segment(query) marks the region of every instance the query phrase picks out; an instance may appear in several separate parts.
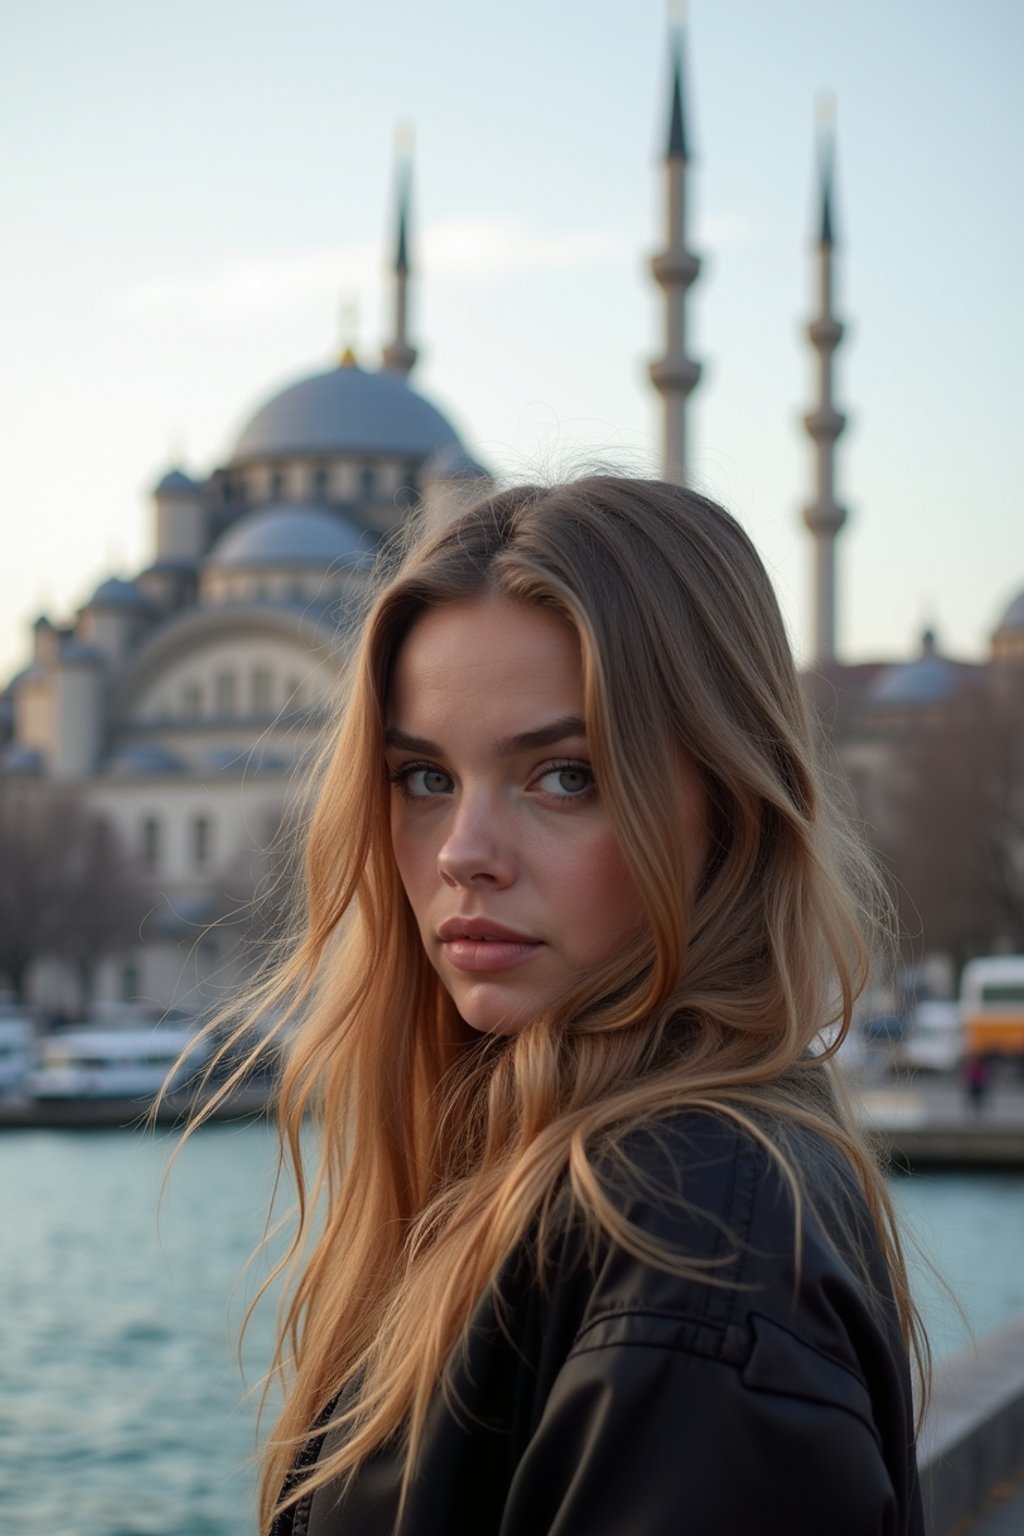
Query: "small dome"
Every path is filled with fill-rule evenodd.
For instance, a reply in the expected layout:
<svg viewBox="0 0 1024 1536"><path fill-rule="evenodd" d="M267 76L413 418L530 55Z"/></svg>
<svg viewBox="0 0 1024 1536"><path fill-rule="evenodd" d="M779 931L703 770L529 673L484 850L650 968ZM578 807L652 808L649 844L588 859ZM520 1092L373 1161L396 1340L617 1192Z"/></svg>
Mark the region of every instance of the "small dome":
<svg viewBox="0 0 1024 1536"><path fill-rule="evenodd" d="M10 745L0 755L0 763L4 771L12 775L34 776L41 773L43 765L42 756L38 749L17 745Z"/></svg>
<svg viewBox="0 0 1024 1536"><path fill-rule="evenodd" d="M71 639L61 646L58 656L58 662L63 665L83 665L105 667L106 659L102 651L90 645Z"/></svg>
<svg viewBox="0 0 1024 1536"><path fill-rule="evenodd" d="M1004 612L995 631L997 635L1012 631L1019 631L1024 630L1024 590L1013 599Z"/></svg>
<svg viewBox="0 0 1024 1536"><path fill-rule="evenodd" d="M928 627L922 635L922 651L919 657L910 662L886 667L869 686L865 697L870 707L913 707L939 703L951 697L958 690L965 667L938 655L935 631Z"/></svg>
<svg viewBox="0 0 1024 1536"><path fill-rule="evenodd" d="M488 471L469 455L460 443L452 442L437 450L424 464L422 472L425 479L440 480L490 480L491 476Z"/></svg>
<svg viewBox="0 0 1024 1536"><path fill-rule="evenodd" d="M312 566L320 568L343 565L364 568L372 563L372 554L367 536L338 516L312 506L274 505L245 514L225 531L209 553L205 564L219 569L230 568Z"/></svg>
<svg viewBox="0 0 1024 1536"><path fill-rule="evenodd" d="M157 745L140 744L124 747L109 761L109 771L119 776L178 774L183 771L184 766L180 758L168 750Z"/></svg>
<svg viewBox="0 0 1024 1536"><path fill-rule="evenodd" d="M13 695L22 684L42 681L48 676L47 669L34 663L30 663L13 676L5 690L5 694Z"/></svg>
<svg viewBox="0 0 1024 1536"><path fill-rule="evenodd" d="M196 493L200 487L187 475L179 469L174 468L165 473L155 488L153 494L157 496L185 493Z"/></svg>
<svg viewBox="0 0 1024 1536"><path fill-rule="evenodd" d="M936 658L930 661L919 661L887 668L868 692L868 701L872 706L923 705L944 701L955 692L957 684L956 672L949 662Z"/></svg>
<svg viewBox="0 0 1024 1536"><path fill-rule="evenodd" d="M111 576L96 588L87 606L126 610L147 610L150 606L148 600L135 582Z"/></svg>
<svg viewBox="0 0 1024 1536"><path fill-rule="evenodd" d="M444 445L458 442L455 432L437 408L410 388L401 376L384 371L373 373L352 364L304 379L278 393L254 415L239 437L231 460L235 464L261 458L303 454L377 454L422 461Z"/></svg>

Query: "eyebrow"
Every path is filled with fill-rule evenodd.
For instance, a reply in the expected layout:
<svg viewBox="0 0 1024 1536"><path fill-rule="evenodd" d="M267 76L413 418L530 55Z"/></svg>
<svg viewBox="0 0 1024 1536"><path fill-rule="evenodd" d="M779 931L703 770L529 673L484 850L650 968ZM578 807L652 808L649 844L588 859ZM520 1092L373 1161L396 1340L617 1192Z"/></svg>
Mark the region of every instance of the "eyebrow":
<svg viewBox="0 0 1024 1536"><path fill-rule="evenodd" d="M577 716L564 716L535 729L497 740L493 746L498 756L513 756L522 752L539 749L554 745L566 739L586 736L585 720ZM443 750L437 743L407 733L394 726L387 728L385 736L385 747L420 752L428 755L443 756Z"/></svg>

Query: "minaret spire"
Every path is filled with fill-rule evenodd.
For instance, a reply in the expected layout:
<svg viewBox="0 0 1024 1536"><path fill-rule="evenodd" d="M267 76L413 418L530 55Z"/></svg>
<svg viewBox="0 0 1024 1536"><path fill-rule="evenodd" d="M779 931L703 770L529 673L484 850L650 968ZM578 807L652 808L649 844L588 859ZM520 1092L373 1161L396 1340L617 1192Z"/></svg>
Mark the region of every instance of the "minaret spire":
<svg viewBox="0 0 1024 1536"><path fill-rule="evenodd" d="M650 364L649 374L663 401L662 470L665 479L680 484L685 483L688 473L685 414L687 398L701 377L701 365L686 355L685 296L700 271L700 259L686 248L687 225L686 184L689 156L685 123L683 82L684 70L682 27L677 25L672 32L672 84L668 141L664 164L666 195L666 245L651 259L651 271L665 294L665 353Z"/></svg>
<svg viewBox="0 0 1024 1536"><path fill-rule="evenodd" d="M397 146L397 232L395 261L392 269L394 277L394 327L393 338L383 351L382 358L384 368L405 377L412 370L417 358L417 351L408 341L409 234L412 165L411 146L411 131L400 128Z"/></svg>
<svg viewBox="0 0 1024 1536"><path fill-rule="evenodd" d="M832 100L824 101L819 109L818 149L820 212L816 249L818 315L807 325L807 335L817 353L818 407L803 418L804 425L816 448L816 500L804 509L803 518L815 541L814 625L814 660L818 665L834 661L836 654L836 607L835 538L847 520L846 510L835 502L834 447L847 419L833 407L833 354L845 331L833 312L834 190L835 139Z"/></svg>

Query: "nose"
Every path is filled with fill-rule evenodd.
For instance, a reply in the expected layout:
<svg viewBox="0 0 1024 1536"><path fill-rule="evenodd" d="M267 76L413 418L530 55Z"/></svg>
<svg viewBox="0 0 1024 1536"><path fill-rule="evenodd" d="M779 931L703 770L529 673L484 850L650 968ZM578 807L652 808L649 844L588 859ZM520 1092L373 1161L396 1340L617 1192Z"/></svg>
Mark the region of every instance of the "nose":
<svg viewBox="0 0 1024 1536"><path fill-rule="evenodd" d="M450 824L438 852L438 868L441 879L451 887L487 886L502 889L515 879L516 864L514 842L508 819L490 796L464 793L453 808Z"/></svg>

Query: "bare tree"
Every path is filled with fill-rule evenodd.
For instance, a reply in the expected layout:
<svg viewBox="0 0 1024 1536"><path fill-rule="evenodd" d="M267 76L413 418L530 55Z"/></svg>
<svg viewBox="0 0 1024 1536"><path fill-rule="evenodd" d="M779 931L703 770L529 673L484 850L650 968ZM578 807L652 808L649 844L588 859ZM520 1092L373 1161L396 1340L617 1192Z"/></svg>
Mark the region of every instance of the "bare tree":
<svg viewBox="0 0 1024 1536"><path fill-rule="evenodd" d="M879 838L879 851L893 874L903 930L913 950L944 950L957 964L1000 945L1024 949L1024 746L1019 720L987 688L967 688L934 712L922 712L892 739L891 769L885 789L887 834Z"/></svg>
<svg viewBox="0 0 1024 1536"><path fill-rule="evenodd" d="M293 825L286 812L281 818L267 817L265 824L257 830L251 845L239 851L220 871L213 882L216 928L233 932L244 951L248 969L258 968L267 949L283 937L292 915L298 880L298 852Z"/></svg>
<svg viewBox="0 0 1024 1536"><path fill-rule="evenodd" d="M213 1012L218 1015L219 1042L226 1048L217 1068L224 1076L233 1071L274 1020L249 1016L245 1002L236 1016L222 984L227 977L245 1000L247 984L273 962L279 946L290 930L300 889L300 852L295 824L287 811L279 818L268 814L263 826L255 826L252 844L238 851L219 871L211 883L213 894L213 914L206 935L227 941L228 951L222 961L221 984L212 997ZM270 1047L256 1073L274 1075L278 1064L278 1047ZM228 1038L245 1019L247 1041L243 1046L238 1039L227 1049Z"/></svg>
<svg viewBox="0 0 1024 1536"><path fill-rule="evenodd" d="M90 1002L93 972L97 960L138 939L139 927L152 897L122 847L113 827L104 817L88 809L74 793L0 778L0 969L18 999L23 999L28 968L42 957L62 960L76 972L83 1007Z"/></svg>
<svg viewBox="0 0 1024 1536"><path fill-rule="evenodd" d="M998 700L987 750L991 808L989 839L992 896L995 912L996 941L999 946L1014 952L1024 952L1024 717L1023 700L1018 694L1015 700L1007 697Z"/></svg>

